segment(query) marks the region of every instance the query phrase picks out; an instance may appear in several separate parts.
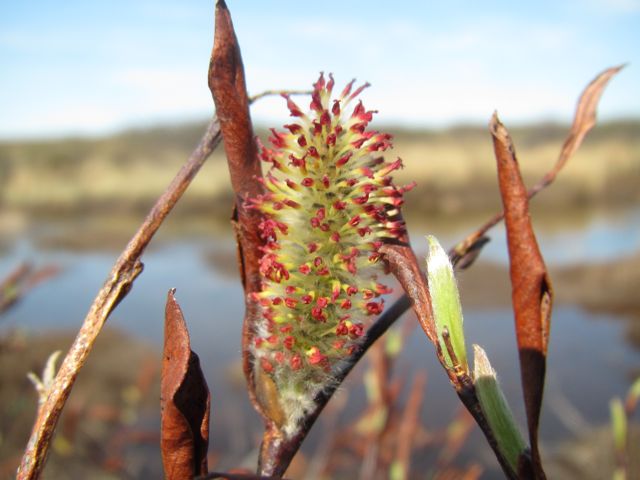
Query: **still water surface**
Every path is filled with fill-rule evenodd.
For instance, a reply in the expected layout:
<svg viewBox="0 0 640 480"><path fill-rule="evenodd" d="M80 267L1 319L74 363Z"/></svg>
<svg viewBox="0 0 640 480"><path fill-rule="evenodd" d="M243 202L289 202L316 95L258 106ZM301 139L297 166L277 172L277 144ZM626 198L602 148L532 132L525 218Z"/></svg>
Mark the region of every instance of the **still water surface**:
<svg viewBox="0 0 640 480"><path fill-rule="evenodd" d="M175 288L191 334L193 348L199 355L213 395L212 430L215 438L222 438L226 432L258 432L260 427L257 416L251 412L245 394L229 382L229 368L240 356L240 335L243 312L241 287L234 272L235 252L231 236L209 232L189 233L182 235L160 236L144 257L145 269L130 294L109 320L109 325L128 332L143 341L160 347L162 343L164 304L168 289ZM592 314L575 305L558 305L554 312L550 347L545 409L541 431L543 441L549 445L570 437L582 421L595 425L607 422L609 399L614 395L623 395L629 384L629 372L640 365L640 354L625 343L622 322L609 315ZM34 331L78 328L93 298L101 286L117 255L115 251L44 246L41 236L71 228L68 223L53 223L29 230L5 247L0 263L0 271L5 272L21 260L27 259L37 264L57 264L63 272L53 281L36 288L3 319L0 330L19 327ZM597 212L578 222L561 225L537 224L542 251L550 265L612 259L635 252L640 244L640 209L619 213ZM499 374L504 391L521 420L523 415L511 310L502 307L465 310L467 344L478 343L484 347ZM423 416L429 426L443 425L453 414L457 401L423 333L417 329L407 342L398 366L411 371L426 368L430 374ZM417 245L425 233L436 234L445 246L459 240L480 222L470 223L433 222L429 230L414 230L411 235ZM483 254L485 259L506 263L504 232L496 228L492 242ZM354 382L356 386L345 414L363 406L362 389ZM245 450L252 446L234 435L225 438Z"/></svg>

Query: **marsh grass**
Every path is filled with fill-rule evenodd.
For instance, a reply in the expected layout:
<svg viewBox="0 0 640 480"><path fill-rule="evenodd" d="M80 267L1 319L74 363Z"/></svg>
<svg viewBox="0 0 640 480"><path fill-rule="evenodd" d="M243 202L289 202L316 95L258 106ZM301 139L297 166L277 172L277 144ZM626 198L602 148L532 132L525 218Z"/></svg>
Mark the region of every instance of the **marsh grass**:
<svg viewBox="0 0 640 480"><path fill-rule="evenodd" d="M100 211L145 211L171 178L204 128L204 124L194 124L133 130L103 138L73 138L39 141L5 141L0 144L0 202L5 209L23 210L31 214L72 213ZM454 213L495 209L499 203L494 162L486 128L479 126L460 126L442 130L409 130L385 126L395 137L393 155L401 156L406 168L395 175L399 184L415 180L418 184L416 191L407 196L408 210L418 210L422 213ZM536 201L541 204L570 208L592 204L626 204L639 198L634 182L640 171L640 120L607 123L597 127L563 173L561 184ZM540 124L512 129L525 181L534 182L553 164L568 128L553 124ZM185 197L184 210L196 211L217 206L220 214L228 215L231 196L222 150L218 150L205 166Z"/></svg>

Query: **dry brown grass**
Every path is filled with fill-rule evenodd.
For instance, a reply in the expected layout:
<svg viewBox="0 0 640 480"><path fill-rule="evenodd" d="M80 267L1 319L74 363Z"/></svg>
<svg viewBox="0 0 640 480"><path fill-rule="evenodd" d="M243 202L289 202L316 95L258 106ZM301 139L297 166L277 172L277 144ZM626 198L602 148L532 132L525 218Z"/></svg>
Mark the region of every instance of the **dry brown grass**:
<svg viewBox="0 0 640 480"><path fill-rule="evenodd" d="M102 139L68 139L40 142L6 142L0 145L0 197L3 207L37 213L88 211L97 209L110 210L145 210L168 183L185 158L204 127L199 125L132 131ZM390 128L395 134L395 149L387 154L404 158L405 169L396 174L399 182L418 181L418 188L408 196L409 207L423 211L451 213L495 208L499 201L491 142L486 129L479 127L459 127L440 131L406 131ZM571 207L586 203L626 203L639 199L635 181L640 173L640 121L627 121L597 127L562 174L558 184L541 196L541 204ZM554 163L567 128L550 125L512 128L512 133L525 179L531 184ZM184 203L191 209L216 204L216 200L231 198L227 172L221 149L206 165L185 196ZM229 203L218 201L221 210L226 211Z"/></svg>

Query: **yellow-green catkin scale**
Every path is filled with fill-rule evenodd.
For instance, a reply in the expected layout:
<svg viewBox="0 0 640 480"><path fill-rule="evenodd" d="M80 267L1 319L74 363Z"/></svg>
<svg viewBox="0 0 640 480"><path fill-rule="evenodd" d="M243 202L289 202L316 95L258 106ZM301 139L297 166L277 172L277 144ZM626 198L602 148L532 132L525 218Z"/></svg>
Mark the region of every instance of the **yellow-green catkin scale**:
<svg viewBox="0 0 640 480"><path fill-rule="evenodd" d="M260 227L265 245L260 263L263 290L254 297L261 305L263 318L255 325L253 351L255 376L268 375L277 388L280 406L286 417L283 427L285 432L293 432L299 419L313 406L315 396L333 381L332 372L336 365L358 348L370 319L383 311L382 295L391 291L377 280L384 272L378 251L383 242L405 234L405 227L399 216L403 193L410 187L398 188L392 183L390 173L401 167L401 161L385 162L379 154L391 146L390 135L366 129L374 113L353 101L367 84L352 92L353 81L336 98L332 98L333 77L327 81L322 74L315 84L308 114L286 96L287 105L294 120L281 131L272 130L269 147L261 146L260 158L270 166L264 181L266 195L248 200L249 207L259 209L265 218Z"/></svg>

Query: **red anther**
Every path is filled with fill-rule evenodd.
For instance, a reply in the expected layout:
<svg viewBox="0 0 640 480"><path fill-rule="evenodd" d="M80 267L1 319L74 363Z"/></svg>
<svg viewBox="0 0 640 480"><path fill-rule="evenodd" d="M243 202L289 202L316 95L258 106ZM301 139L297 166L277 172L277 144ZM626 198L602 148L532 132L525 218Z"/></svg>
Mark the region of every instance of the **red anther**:
<svg viewBox="0 0 640 480"><path fill-rule="evenodd" d="M340 234L337 232L333 232L330 237L331 241L338 243L340 240Z"/></svg>
<svg viewBox="0 0 640 480"><path fill-rule="evenodd" d="M369 198L369 194L367 193L365 193L365 194L359 197L356 197L352 199L353 203L360 205L362 205L368 202Z"/></svg>
<svg viewBox="0 0 640 480"><path fill-rule="evenodd" d="M314 242L310 242L307 246L309 253L313 253L317 251L319 247L318 243Z"/></svg>
<svg viewBox="0 0 640 480"><path fill-rule="evenodd" d="M329 301L330 300L326 297L318 297L317 301L316 302L317 306L323 309L328 305Z"/></svg>
<svg viewBox="0 0 640 480"><path fill-rule="evenodd" d="M360 337L364 335L364 328L362 324L358 323L351 326L350 330L349 328L349 333L351 337L356 338Z"/></svg>
<svg viewBox="0 0 640 480"><path fill-rule="evenodd" d="M370 302L365 305L365 306L369 315L377 315L383 312L383 302L377 303L379 302Z"/></svg>
<svg viewBox="0 0 640 480"><path fill-rule="evenodd" d="M263 356L260 360L260 364L263 370L268 373L272 373L274 368L273 365L265 358Z"/></svg>
<svg viewBox="0 0 640 480"><path fill-rule="evenodd" d="M332 108L332 114L335 116L339 116L341 111L340 106L340 101L335 99Z"/></svg>
<svg viewBox="0 0 640 480"><path fill-rule="evenodd" d="M324 266L321 268L316 270L316 275L321 276L325 276L329 274L329 269L325 266Z"/></svg>
<svg viewBox="0 0 640 480"><path fill-rule="evenodd" d="M326 175L324 175L322 179L323 186L328 189L330 185L330 180L328 176Z"/></svg>
<svg viewBox="0 0 640 480"><path fill-rule="evenodd" d="M272 300L272 304L275 305L280 305L283 301L281 297L274 297Z"/></svg>
<svg viewBox="0 0 640 480"><path fill-rule="evenodd" d="M309 187L313 185L314 183L313 179L309 177L306 177L302 180L301 184L306 187Z"/></svg>
<svg viewBox="0 0 640 480"><path fill-rule="evenodd" d="M352 179L347 180L347 186L352 187L356 184L357 184L358 180L354 178L350 178Z"/></svg>
<svg viewBox="0 0 640 480"><path fill-rule="evenodd" d="M325 314L324 313L322 308L316 306L311 309L311 314L313 318L321 322L325 322L327 318Z"/></svg>
<svg viewBox="0 0 640 480"><path fill-rule="evenodd" d="M354 148L359 149L361 148L364 143L365 142L369 139L368 138L363 136L364 137L361 137L357 140L353 141L351 144Z"/></svg>
<svg viewBox="0 0 640 480"><path fill-rule="evenodd" d="M263 343L264 343L264 339L260 337L256 337L254 340L254 344L256 348L260 348Z"/></svg>
<svg viewBox="0 0 640 480"><path fill-rule="evenodd" d="M315 90L312 94L312 100L310 104L310 108L315 111L320 112L323 110L321 101L320 96L318 90Z"/></svg>
<svg viewBox="0 0 640 480"><path fill-rule="evenodd" d="M361 220L359 215L356 215L350 219L348 223L349 225L353 227L357 226L360 222L360 220Z"/></svg>
<svg viewBox="0 0 640 480"><path fill-rule="evenodd" d="M299 370L302 366L302 360L300 356L301 355L295 354L290 360L290 365L291 369L295 371Z"/></svg>
<svg viewBox="0 0 640 480"><path fill-rule="evenodd" d="M286 297L284 301L285 305L289 308L293 308L292 309L296 307L298 301L295 299L290 297Z"/></svg>
<svg viewBox="0 0 640 480"><path fill-rule="evenodd" d="M296 117L300 117L304 116L304 115L300 108L290 99L289 95L283 95L284 97L287 101L287 107L290 111L291 116Z"/></svg>
<svg viewBox="0 0 640 480"><path fill-rule="evenodd" d="M301 125L297 124L288 124L283 126L286 128L293 134L295 134L302 130L302 129Z"/></svg>
<svg viewBox="0 0 640 480"><path fill-rule="evenodd" d="M311 146L307 151L308 155L309 155L314 158L318 159L320 156L315 146Z"/></svg>
<svg viewBox="0 0 640 480"><path fill-rule="evenodd" d="M368 289L363 289L362 294L363 298L366 300L368 300L374 297L374 293L372 290Z"/></svg>
<svg viewBox="0 0 640 480"><path fill-rule="evenodd" d="M288 333L292 331L293 330L293 326L290 324L288 324L281 327L280 328L280 332L284 333Z"/></svg>
<svg viewBox="0 0 640 480"><path fill-rule="evenodd" d="M284 338L283 344L286 349L291 350L295 344L295 338L291 336L288 336Z"/></svg>
<svg viewBox="0 0 640 480"><path fill-rule="evenodd" d="M337 138L336 134L334 133L332 133L328 135L325 142L327 146L333 146L336 144Z"/></svg>
<svg viewBox="0 0 640 480"><path fill-rule="evenodd" d="M356 133L363 133L367 125L367 122L360 122L355 124L350 127L350 131Z"/></svg>
<svg viewBox="0 0 640 480"><path fill-rule="evenodd" d="M277 352L275 352L274 357L275 361L279 364L280 364L284 363L285 359L285 355L283 352L279 351Z"/></svg>
<svg viewBox="0 0 640 480"><path fill-rule="evenodd" d="M355 79L353 79L347 84L341 93L340 97L343 98L345 98L351 91L352 87L355 82Z"/></svg>
<svg viewBox="0 0 640 480"><path fill-rule="evenodd" d="M346 335L349 333L349 329L345 323L344 322L340 322L336 328L336 332L334 332L338 335Z"/></svg>
<svg viewBox="0 0 640 480"><path fill-rule="evenodd" d="M373 252L368 258L369 261L373 263L377 262L381 257L381 254L377 252Z"/></svg>
<svg viewBox="0 0 640 480"><path fill-rule="evenodd" d="M308 264L303 264L302 266L301 264L298 270L298 271L303 274L306 275L310 273L311 269Z"/></svg>
<svg viewBox="0 0 640 480"><path fill-rule="evenodd" d="M342 210L347 207L345 206L347 205L346 202L340 200L336 200L332 205L334 209L338 210Z"/></svg>
<svg viewBox="0 0 640 480"><path fill-rule="evenodd" d="M321 115L320 120L321 125L330 125L331 121L331 119L328 111L325 110Z"/></svg>
<svg viewBox="0 0 640 480"><path fill-rule="evenodd" d="M357 229L360 237L363 237L368 234L372 233L372 229L368 226Z"/></svg>
<svg viewBox="0 0 640 480"><path fill-rule="evenodd" d="M285 292L287 295L291 295L295 293L297 289L296 288L296 287L292 285L289 285L285 287Z"/></svg>
<svg viewBox="0 0 640 480"><path fill-rule="evenodd" d="M352 258L347 264L347 269L351 274L355 275L357 272L357 268Z"/></svg>
<svg viewBox="0 0 640 480"><path fill-rule="evenodd" d="M346 299L342 301L340 305L341 308L347 310L351 308L352 306L352 302L348 299Z"/></svg>
<svg viewBox="0 0 640 480"><path fill-rule="evenodd" d="M341 167L346 164L353 155L353 151L349 151L341 157L336 161L336 166Z"/></svg>
<svg viewBox="0 0 640 480"><path fill-rule="evenodd" d="M318 209L316 213L316 216L319 220L323 220L325 218L326 212L325 208L323 207L322 207Z"/></svg>
<svg viewBox="0 0 640 480"><path fill-rule="evenodd" d="M358 293L358 288L354 286L348 286L347 291L347 295L349 295L350 296L355 294Z"/></svg>
<svg viewBox="0 0 640 480"><path fill-rule="evenodd" d="M286 142L282 133L276 131L275 129L271 128L270 130L273 134L270 138L269 136L269 141L277 148L283 148L286 146Z"/></svg>
<svg viewBox="0 0 640 480"><path fill-rule="evenodd" d="M365 166L360 168L360 172L367 177L371 179L374 178L374 174L371 168Z"/></svg>
<svg viewBox="0 0 640 480"><path fill-rule="evenodd" d="M326 362L327 358L325 355L323 355L317 347L312 347L311 352L311 353L308 360L310 364L315 365L320 364Z"/></svg>
<svg viewBox="0 0 640 480"><path fill-rule="evenodd" d="M315 256L313 263L315 267L319 267L322 263L323 265L323 261L322 257L318 257L320 256L316 257Z"/></svg>
<svg viewBox="0 0 640 480"><path fill-rule="evenodd" d="M332 302L335 302L340 294L340 292L341 292L339 283L336 283L333 288L331 298Z"/></svg>
<svg viewBox="0 0 640 480"><path fill-rule="evenodd" d="M279 339L277 335L276 336L275 334L270 336L266 339L269 344L275 345L277 344Z"/></svg>
<svg viewBox="0 0 640 480"><path fill-rule="evenodd" d="M304 147L307 145L307 140L305 136L304 135L300 135L297 140L297 144L298 142L299 146Z"/></svg>
<svg viewBox="0 0 640 480"><path fill-rule="evenodd" d="M303 303L308 305L309 304L312 302L312 296L308 294L306 294L301 296L301 300Z"/></svg>
<svg viewBox="0 0 640 480"><path fill-rule="evenodd" d="M289 155L290 164L296 167L303 168L306 166L304 156L303 158L299 158L292 154Z"/></svg>
<svg viewBox="0 0 640 480"><path fill-rule="evenodd" d="M330 225L328 223L324 223L320 225L320 230L324 232L326 232L330 230Z"/></svg>
<svg viewBox="0 0 640 480"><path fill-rule="evenodd" d="M314 228L318 228L320 225L320 220L316 217L312 217L310 220L311 227Z"/></svg>

